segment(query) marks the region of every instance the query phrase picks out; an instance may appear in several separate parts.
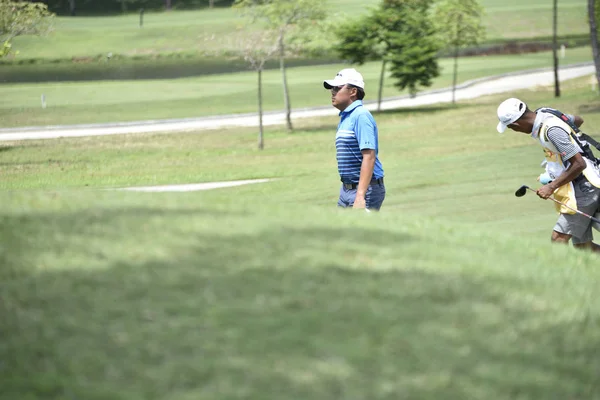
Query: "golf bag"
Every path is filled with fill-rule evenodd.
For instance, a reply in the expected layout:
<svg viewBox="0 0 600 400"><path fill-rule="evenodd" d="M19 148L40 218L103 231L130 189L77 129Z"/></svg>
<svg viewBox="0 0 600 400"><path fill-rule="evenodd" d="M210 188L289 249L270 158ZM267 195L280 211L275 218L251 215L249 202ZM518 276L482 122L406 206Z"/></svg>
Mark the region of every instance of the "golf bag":
<svg viewBox="0 0 600 400"><path fill-rule="evenodd" d="M600 143L590 136L584 133L563 113L558 110L550 108L539 108L535 111L538 112L538 111L551 114L557 117L571 127L572 131L570 135L583 151L585 157L594 163L598 167L600 167L600 158L597 158L590 147L590 144L600 151Z"/></svg>

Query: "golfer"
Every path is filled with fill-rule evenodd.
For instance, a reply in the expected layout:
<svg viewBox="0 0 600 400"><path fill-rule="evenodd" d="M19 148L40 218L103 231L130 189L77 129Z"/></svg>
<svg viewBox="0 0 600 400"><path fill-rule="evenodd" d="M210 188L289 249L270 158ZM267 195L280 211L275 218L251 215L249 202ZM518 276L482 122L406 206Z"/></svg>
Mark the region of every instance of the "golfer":
<svg viewBox="0 0 600 400"><path fill-rule="evenodd" d="M378 131L376 123L372 115L363 105L362 101L365 95L363 76L353 68L341 70L332 80L323 80L324 87L330 90L332 105L339 110L340 121L338 125L336 136L336 156L341 183L338 206L343 207L364 208L375 211L380 209L385 197L384 172L378 156Z"/></svg>
<svg viewBox="0 0 600 400"><path fill-rule="evenodd" d="M546 163L546 171L552 180L537 190L538 196L546 200L551 196L575 209L591 215L595 214L600 204L600 173L593 160L586 157L574 133L568 124L556 116L540 109L536 112L531 111L524 102L516 98L509 98L501 103L497 110L498 122L497 129L501 134L507 127L515 131L528 134L540 144L544 150ZM552 241L566 244L572 239L574 247L600 252L600 246L593 243L592 220L561 205L557 204L557 210L560 214L551 236ZM575 124L579 126L584 122L579 116L570 116Z"/></svg>

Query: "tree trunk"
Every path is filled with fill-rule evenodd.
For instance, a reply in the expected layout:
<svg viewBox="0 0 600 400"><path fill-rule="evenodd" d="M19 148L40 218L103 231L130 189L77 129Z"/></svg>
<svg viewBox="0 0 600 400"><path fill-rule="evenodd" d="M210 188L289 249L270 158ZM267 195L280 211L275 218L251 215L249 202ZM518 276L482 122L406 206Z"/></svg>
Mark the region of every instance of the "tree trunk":
<svg viewBox="0 0 600 400"><path fill-rule="evenodd" d="M378 92L377 111L381 111L382 94L384 81L385 73L385 71L387 60L384 59L382 62L381 73L380 71L379 88Z"/></svg>
<svg viewBox="0 0 600 400"><path fill-rule="evenodd" d="M600 90L600 56L598 40L598 36L596 20L595 11L595 0L588 0L588 14L590 29L590 33L591 41L593 56L596 72L596 78L598 82Z"/></svg>
<svg viewBox="0 0 600 400"><path fill-rule="evenodd" d="M263 134L263 126L262 95L262 68L258 68L258 101L259 123L259 134L258 147L261 151L264 147Z"/></svg>
<svg viewBox="0 0 600 400"><path fill-rule="evenodd" d="M560 86L558 72L558 56L557 51L558 53L557 42L557 0L553 0L553 55L554 67L555 89L555 97L560 97Z"/></svg>
<svg viewBox="0 0 600 400"><path fill-rule="evenodd" d="M459 48L458 44L455 45L454 62L453 73L452 94L452 104L455 104L455 94L457 81L458 61L459 52Z"/></svg>
<svg viewBox="0 0 600 400"><path fill-rule="evenodd" d="M172 6L172 4L171 0L165 0L165 7L167 11L171 10Z"/></svg>
<svg viewBox="0 0 600 400"><path fill-rule="evenodd" d="M283 43L284 36L283 31L280 31L279 38L279 52L280 68L282 75L283 83L284 97L286 117L287 128L290 133L293 129L291 118L291 108L289 96L288 83L287 85L286 71L284 58L285 52L284 41Z"/></svg>
<svg viewBox="0 0 600 400"><path fill-rule="evenodd" d="M75 16L75 0L69 0L69 11L71 16Z"/></svg>
<svg viewBox="0 0 600 400"><path fill-rule="evenodd" d="M214 0L209 0L209 7L210 9L214 8Z"/></svg>
<svg viewBox="0 0 600 400"><path fill-rule="evenodd" d="M462 15L459 13L457 21L457 27L455 45L454 61L453 72L452 95L452 104L455 105L455 94L457 81L458 61L459 51L460 45L461 33Z"/></svg>
<svg viewBox="0 0 600 400"><path fill-rule="evenodd" d="M120 0L121 4L121 9L123 13L126 13L127 11L127 5L126 0Z"/></svg>

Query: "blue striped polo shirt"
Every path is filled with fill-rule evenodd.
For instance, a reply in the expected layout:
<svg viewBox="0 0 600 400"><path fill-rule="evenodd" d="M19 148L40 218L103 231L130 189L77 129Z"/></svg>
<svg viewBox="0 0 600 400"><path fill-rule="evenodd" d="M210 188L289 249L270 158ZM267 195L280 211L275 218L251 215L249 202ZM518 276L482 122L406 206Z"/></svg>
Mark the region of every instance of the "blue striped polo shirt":
<svg viewBox="0 0 600 400"><path fill-rule="evenodd" d="M376 123L371 113L364 107L361 100L356 100L343 111L339 113L341 118L336 135L336 157L341 181L345 183L359 183L360 173L363 158L361 150L366 149L374 149L376 154L376 159L372 179L378 179L384 176L382 165L378 157L378 131Z"/></svg>

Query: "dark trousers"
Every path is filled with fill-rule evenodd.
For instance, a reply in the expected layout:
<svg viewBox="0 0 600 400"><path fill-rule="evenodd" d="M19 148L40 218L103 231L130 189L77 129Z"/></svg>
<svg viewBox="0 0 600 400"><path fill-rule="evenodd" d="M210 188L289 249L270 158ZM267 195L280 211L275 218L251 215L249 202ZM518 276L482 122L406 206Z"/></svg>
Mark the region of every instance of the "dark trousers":
<svg viewBox="0 0 600 400"><path fill-rule="evenodd" d="M382 179L380 178L381 184L374 180L371 183L368 188L365 196L366 208L376 211L380 209L385 198L386 190ZM353 206L356 197L357 189L357 184L342 184L337 205L344 208Z"/></svg>

